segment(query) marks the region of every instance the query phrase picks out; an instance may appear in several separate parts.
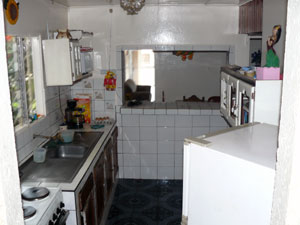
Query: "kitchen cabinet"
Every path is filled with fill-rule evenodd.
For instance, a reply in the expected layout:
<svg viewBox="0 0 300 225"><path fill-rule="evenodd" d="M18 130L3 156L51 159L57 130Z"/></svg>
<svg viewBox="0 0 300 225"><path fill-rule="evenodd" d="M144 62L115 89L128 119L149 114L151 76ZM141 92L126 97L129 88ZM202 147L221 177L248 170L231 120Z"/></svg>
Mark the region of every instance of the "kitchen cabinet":
<svg viewBox="0 0 300 225"><path fill-rule="evenodd" d="M226 67L221 67L221 93L220 110L227 122L232 126L238 126L244 124L256 122L268 123L275 125L279 125L282 80L257 80L243 75Z"/></svg>
<svg viewBox="0 0 300 225"><path fill-rule="evenodd" d="M116 127L113 132L112 135L113 152L113 163L114 177L113 175L114 182L116 181L116 177L118 172L118 155L117 142L118 132L118 128Z"/></svg>
<svg viewBox="0 0 300 225"><path fill-rule="evenodd" d="M103 215L103 213L105 206L105 192L106 188L105 175L105 170L104 166L105 158L103 153L100 157L94 168L94 176L96 192L96 207L97 205L96 214L98 224L100 223Z"/></svg>
<svg viewBox="0 0 300 225"><path fill-rule="evenodd" d="M82 79L90 76L91 74L82 75L80 46L78 41L71 41L65 38L66 39L61 39L43 40L43 52L45 69L46 85L49 86L72 85L73 83Z"/></svg>
<svg viewBox="0 0 300 225"><path fill-rule="evenodd" d="M114 173L113 169L112 154L113 153L112 148L113 150L112 140L110 139L106 145L104 149L105 161L105 166L106 182L107 194L107 198L105 199L109 199L109 197L111 193L113 185L113 177Z"/></svg>
<svg viewBox="0 0 300 225"><path fill-rule="evenodd" d="M185 139L184 148L184 167L183 190L183 216L182 225L187 220L189 225L255 225L266 225L270 224L275 174L278 126L263 124L252 124L244 127L236 128L232 128L216 134L209 134L200 138L190 138Z"/></svg>
<svg viewBox="0 0 300 225"><path fill-rule="evenodd" d="M117 173L114 168L118 168L117 160L114 160L114 149L118 147L113 145L116 143L117 138L117 134L116 130L112 129L105 140L103 144L102 144L93 160L75 191L76 213L77 223L72 225L94 225L104 224L107 215L109 210L112 198L114 193L113 191L117 180L116 177Z"/></svg>
<svg viewBox="0 0 300 225"><path fill-rule="evenodd" d="M263 0L253 0L239 7L239 33L242 34L261 34L262 32L262 24L263 4Z"/></svg>
<svg viewBox="0 0 300 225"><path fill-rule="evenodd" d="M83 187L79 193L79 203L81 220L81 224L84 225L96 225L95 207L94 190L94 185L93 174L90 174L89 178L88 178Z"/></svg>

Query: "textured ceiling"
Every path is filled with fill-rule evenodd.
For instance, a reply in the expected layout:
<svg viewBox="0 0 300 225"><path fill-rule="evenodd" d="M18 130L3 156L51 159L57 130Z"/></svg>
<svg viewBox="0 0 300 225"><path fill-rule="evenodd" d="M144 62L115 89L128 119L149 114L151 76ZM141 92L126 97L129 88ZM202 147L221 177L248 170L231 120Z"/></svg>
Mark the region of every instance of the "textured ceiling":
<svg viewBox="0 0 300 225"><path fill-rule="evenodd" d="M146 6L147 4L152 5L150 4L170 5L191 4L212 4L233 5L239 5L252 0L146 0ZM53 0L56 2L62 4L66 6L84 6L103 5L115 5L120 3L120 0Z"/></svg>

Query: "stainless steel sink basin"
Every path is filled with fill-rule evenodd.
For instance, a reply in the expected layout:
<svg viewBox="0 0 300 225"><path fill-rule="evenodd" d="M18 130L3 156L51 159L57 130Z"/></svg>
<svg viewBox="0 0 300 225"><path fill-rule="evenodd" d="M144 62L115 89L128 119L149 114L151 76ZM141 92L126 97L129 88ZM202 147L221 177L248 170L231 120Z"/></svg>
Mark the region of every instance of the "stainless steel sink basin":
<svg viewBox="0 0 300 225"><path fill-rule="evenodd" d="M71 182L78 171L81 167L99 139L102 136L103 132L75 132L74 139L72 143L68 144L51 144L50 142L45 144L44 147L47 148L47 154L46 159L44 163L36 163L32 160L22 166L21 170L23 173L22 182L33 182L37 181L48 182Z"/></svg>
<svg viewBox="0 0 300 225"><path fill-rule="evenodd" d="M87 149L85 146L75 145L61 145L57 148L51 149L48 150L48 157L51 158L83 158L85 155L87 151Z"/></svg>

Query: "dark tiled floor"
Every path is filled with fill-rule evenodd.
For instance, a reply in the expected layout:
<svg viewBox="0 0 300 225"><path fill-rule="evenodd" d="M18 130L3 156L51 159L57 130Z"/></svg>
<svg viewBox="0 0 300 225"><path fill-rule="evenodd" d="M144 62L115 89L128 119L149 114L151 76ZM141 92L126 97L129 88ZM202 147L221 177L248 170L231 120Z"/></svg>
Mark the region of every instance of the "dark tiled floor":
<svg viewBox="0 0 300 225"><path fill-rule="evenodd" d="M106 225L180 225L182 212L182 180L146 180L124 179L119 179L114 198L107 220Z"/></svg>

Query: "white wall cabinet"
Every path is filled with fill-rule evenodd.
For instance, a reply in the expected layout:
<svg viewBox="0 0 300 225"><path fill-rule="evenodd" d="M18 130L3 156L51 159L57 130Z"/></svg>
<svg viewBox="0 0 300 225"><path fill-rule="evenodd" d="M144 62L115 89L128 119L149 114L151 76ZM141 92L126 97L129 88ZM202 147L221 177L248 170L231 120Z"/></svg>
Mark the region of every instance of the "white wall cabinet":
<svg viewBox="0 0 300 225"><path fill-rule="evenodd" d="M244 76L239 73L222 66L221 73L221 93L220 110L224 117L231 126L238 126L244 124L256 122L268 123L274 125L278 125L280 116L280 104L282 84L282 80L256 80L252 78Z"/></svg>
<svg viewBox="0 0 300 225"><path fill-rule="evenodd" d="M53 39L51 40L43 40L43 51L45 68L46 80L46 86L72 85L76 81L82 79L80 57L80 47L78 42L70 41L67 39Z"/></svg>

